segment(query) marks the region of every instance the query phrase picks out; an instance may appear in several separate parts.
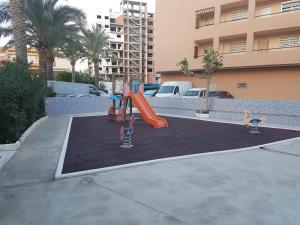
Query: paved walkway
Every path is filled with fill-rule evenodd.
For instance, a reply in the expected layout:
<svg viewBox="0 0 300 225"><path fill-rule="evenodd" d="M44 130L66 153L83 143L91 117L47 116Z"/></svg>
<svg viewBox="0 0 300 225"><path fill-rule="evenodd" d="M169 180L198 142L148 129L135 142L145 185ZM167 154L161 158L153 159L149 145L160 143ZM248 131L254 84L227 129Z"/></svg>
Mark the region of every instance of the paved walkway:
<svg viewBox="0 0 300 225"><path fill-rule="evenodd" d="M172 224L239 225L251 225L255 224L268 225L298 225L300 220L300 141L274 145L269 149L213 155L190 159L166 162L144 166L134 167L97 174L54 181L53 179L69 117L51 117L34 131L23 144L12 160L0 171L0 224L7 225L106 225L165 225Z"/></svg>

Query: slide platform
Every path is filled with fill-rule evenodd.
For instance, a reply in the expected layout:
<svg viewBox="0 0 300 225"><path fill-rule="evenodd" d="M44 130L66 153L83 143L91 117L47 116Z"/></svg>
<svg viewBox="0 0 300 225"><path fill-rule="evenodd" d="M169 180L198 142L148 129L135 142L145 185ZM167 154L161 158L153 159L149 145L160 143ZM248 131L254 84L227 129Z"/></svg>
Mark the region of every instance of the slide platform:
<svg viewBox="0 0 300 225"><path fill-rule="evenodd" d="M157 115L144 96L141 92L138 92L138 94L133 94L135 93L131 92L130 91L129 96L136 107L139 111L140 111L141 115L146 122L151 125L155 128L159 128L168 127L168 125L167 120L158 116Z"/></svg>

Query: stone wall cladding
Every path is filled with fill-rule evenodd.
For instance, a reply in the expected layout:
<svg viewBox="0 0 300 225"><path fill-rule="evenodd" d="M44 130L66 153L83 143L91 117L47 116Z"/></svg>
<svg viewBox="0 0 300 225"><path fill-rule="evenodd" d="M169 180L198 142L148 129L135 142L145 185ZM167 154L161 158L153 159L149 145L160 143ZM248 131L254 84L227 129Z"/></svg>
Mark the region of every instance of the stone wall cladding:
<svg viewBox="0 0 300 225"><path fill-rule="evenodd" d="M250 111L254 117L259 117L266 116L267 118L268 124L273 124L293 126L300 127L300 100L289 101L281 100L253 100L231 99L211 99L209 103L211 111L210 112L210 118L214 119L238 121L242 121L244 111ZM55 98L49 98L46 107L47 114L50 116L68 114L75 114L88 113L103 112L107 111L112 102L109 98L103 97L84 97L80 98L60 97ZM147 98L150 104L158 113L179 115L186 116L195 116L195 112L202 109L204 99L165 98Z"/></svg>

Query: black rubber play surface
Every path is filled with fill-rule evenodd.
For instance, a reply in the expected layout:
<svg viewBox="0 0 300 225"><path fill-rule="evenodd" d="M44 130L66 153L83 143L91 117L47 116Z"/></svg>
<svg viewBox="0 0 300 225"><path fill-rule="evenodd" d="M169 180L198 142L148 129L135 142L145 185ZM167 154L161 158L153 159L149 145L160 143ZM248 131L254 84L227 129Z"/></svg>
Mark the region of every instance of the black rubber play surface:
<svg viewBox="0 0 300 225"><path fill-rule="evenodd" d="M63 169L63 174L81 171L108 167L156 159L194 154L227 150L254 146L274 142L291 138L300 137L300 131L266 128L261 128L261 134L250 134L245 126L229 124L210 122L188 119L165 117L169 124L168 128L155 129L141 120L136 121L134 128L133 144L135 145L131 150L120 148L121 142L119 136L120 126L128 127L127 123L123 124L107 121L106 116L95 116L93 117L77 117L73 118Z"/></svg>

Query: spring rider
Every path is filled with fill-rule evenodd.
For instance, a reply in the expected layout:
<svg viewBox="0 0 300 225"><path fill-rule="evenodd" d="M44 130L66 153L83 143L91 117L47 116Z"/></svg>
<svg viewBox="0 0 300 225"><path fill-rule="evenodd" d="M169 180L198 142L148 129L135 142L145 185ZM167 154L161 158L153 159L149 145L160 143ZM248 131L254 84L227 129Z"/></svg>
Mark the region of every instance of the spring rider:
<svg viewBox="0 0 300 225"><path fill-rule="evenodd" d="M128 128L124 128L123 125L120 130L120 138L123 142L123 143L120 147L129 149L130 148L134 147L134 145L132 145L132 136L134 131L134 127L133 126L136 119L134 115L132 115L130 121L129 126Z"/></svg>
<svg viewBox="0 0 300 225"><path fill-rule="evenodd" d="M266 117L257 118L253 118L252 120L251 116L252 117L250 112L246 111L244 112L244 116L243 121L244 119L244 124L245 126L250 128L249 131L251 133L260 133L259 129L259 125L260 125L266 122Z"/></svg>

